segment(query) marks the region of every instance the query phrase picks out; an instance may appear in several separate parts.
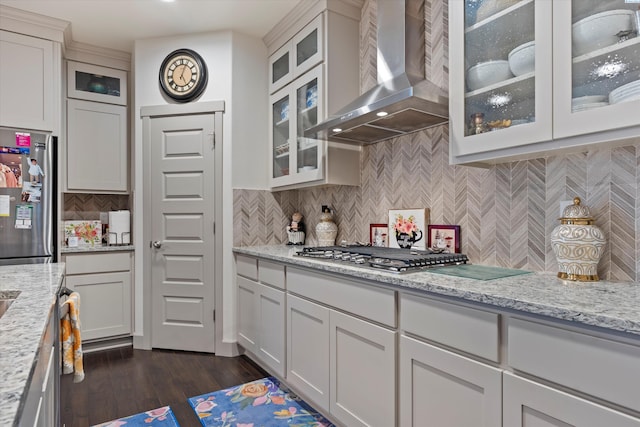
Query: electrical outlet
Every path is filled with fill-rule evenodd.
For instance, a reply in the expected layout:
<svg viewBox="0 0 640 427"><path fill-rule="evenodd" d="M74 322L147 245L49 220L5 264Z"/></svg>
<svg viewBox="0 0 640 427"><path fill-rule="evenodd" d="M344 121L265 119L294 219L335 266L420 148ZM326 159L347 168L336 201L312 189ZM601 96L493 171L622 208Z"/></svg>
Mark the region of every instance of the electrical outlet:
<svg viewBox="0 0 640 427"><path fill-rule="evenodd" d="M573 204L573 200L565 200L559 202L559 216L562 217L563 217L564 209L568 206Z"/></svg>

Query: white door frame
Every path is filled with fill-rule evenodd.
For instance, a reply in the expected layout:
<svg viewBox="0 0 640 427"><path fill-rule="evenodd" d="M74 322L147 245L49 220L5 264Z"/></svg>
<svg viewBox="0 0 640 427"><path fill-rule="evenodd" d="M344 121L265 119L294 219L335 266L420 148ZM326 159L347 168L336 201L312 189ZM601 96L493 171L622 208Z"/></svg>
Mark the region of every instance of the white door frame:
<svg viewBox="0 0 640 427"><path fill-rule="evenodd" d="M215 194L214 207L215 234L214 239L215 260L214 287L216 320L214 324L216 337L222 338L223 266L223 214L222 200L223 181L223 143L223 114L225 110L225 101L213 101L188 104L147 106L140 107L140 116L142 120L142 146L143 188L139 190L143 192L143 211L148 213L152 209L151 178L151 119L166 116L194 115L215 113L215 125L214 129L216 154L215 156L214 175ZM151 258L152 252L150 245L152 238L151 221L143 221L143 240L138 243L143 249L143 299L142 303L143 311L143 336L139 339L134 339L134 348L145 349L151 349L152 299L151 272Z"/></svg>

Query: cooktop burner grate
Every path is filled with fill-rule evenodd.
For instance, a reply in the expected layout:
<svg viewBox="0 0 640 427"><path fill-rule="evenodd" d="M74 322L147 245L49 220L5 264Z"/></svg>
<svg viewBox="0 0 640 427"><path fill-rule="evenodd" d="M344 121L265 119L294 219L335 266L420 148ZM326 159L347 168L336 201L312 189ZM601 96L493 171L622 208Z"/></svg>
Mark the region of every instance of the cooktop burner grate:
<svg viewBox="0 0 640 427"><path fill-rule="evenodd" d="M352 245L348 246L305 247L295 255L331 261L351 262L356 264L385 270L393 272L409 272L422 269L446 265L467 264L468 256L462 254L440 253L429 250L421 250L375 247L369 246Z"/></svg>

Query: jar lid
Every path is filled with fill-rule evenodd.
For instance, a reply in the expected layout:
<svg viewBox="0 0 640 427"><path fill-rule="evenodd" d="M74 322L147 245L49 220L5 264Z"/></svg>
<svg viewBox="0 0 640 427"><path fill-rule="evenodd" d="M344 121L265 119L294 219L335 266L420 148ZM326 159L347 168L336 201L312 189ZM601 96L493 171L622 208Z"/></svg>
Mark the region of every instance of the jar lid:
<svg viewBox="0 0 640 427"><path fill-rule="evenodd" d="M566 207L563 211L563 216L564 217L560 218L561 224L568 224L589 225L593 223L593 219L590 212L589 208L585 205L581 205L581 200L578 196L573 199L573 204Z"/></svg>

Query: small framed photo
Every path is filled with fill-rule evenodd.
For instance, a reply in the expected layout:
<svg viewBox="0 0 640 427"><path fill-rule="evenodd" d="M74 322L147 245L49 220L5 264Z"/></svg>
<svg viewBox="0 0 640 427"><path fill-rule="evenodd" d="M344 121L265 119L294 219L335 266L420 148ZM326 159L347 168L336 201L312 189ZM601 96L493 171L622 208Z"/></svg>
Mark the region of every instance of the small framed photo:
<svg viewBox="0 0 640 427"><path fill-rule="evenodd" d="M436 251L441 251L445 253L460 253L460 225L428 225L428 247Z"/></svg>
<svg viewBox="0 0 640 427"><path fill-rule="evenodd" d="M389 242L388 235L388 225L386 224L376 223L378 224L370 224L370 242L372 246L377 247L387 247Z"/></svg>
<svg viewBox="0 0 640 427"><path fill-rule="evenodd" d="M389 210L388 222L389 238L389 247L396 248L411 249L409 248L426 250L426 243L427 237L425 234L429 220L429 209L425 208L416 208L414 209L393 209Z"/></svg>

